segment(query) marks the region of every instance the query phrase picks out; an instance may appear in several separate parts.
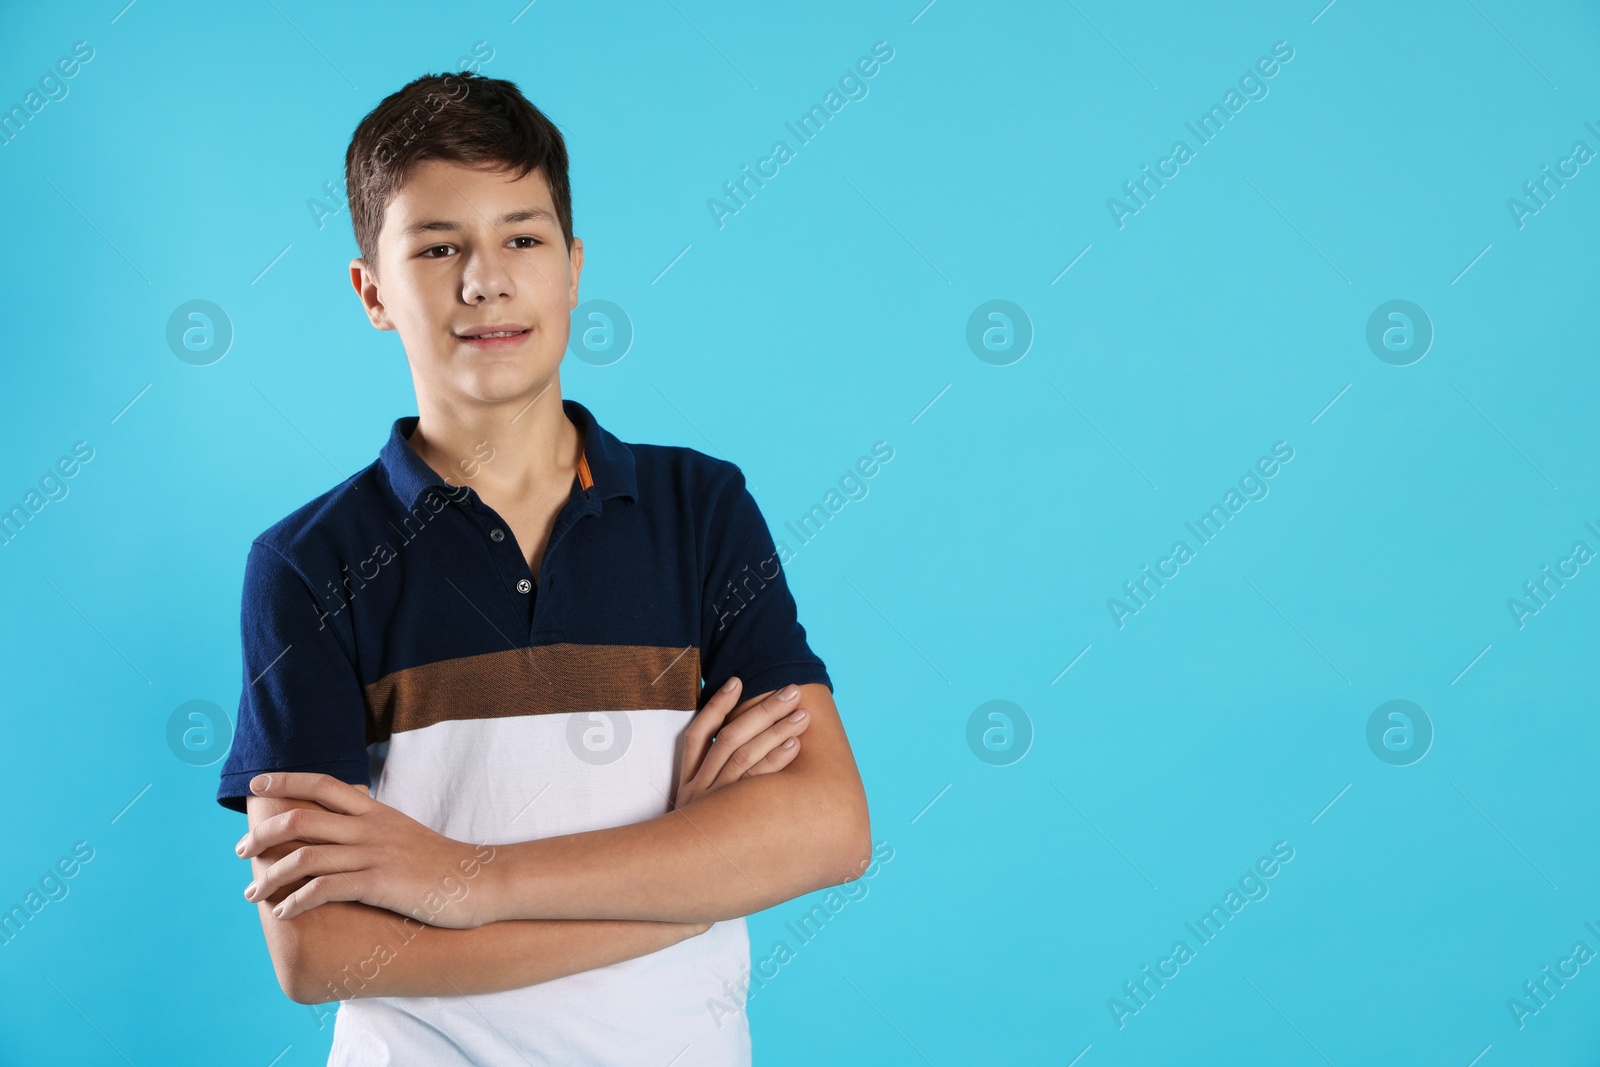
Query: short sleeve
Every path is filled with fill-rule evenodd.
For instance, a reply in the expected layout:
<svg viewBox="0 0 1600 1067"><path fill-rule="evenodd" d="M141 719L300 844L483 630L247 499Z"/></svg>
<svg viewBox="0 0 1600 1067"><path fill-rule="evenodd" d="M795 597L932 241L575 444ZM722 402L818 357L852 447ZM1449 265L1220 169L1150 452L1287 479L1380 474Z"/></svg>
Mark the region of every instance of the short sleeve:
<svg viewBox="0 0 1600 1067"><path fill-rule="evenodd" d="M241 608L243 683L233 744L222 766L217 802L230 809L245 813L250 779L265 771L303 771L325 773L350 783L370 786L370 764L366 741L366 705L355 666L334 626L333 616L318 602L304 578L278 551L259 541L252 545L246 565Z"/></svg>
<svg viewBox="0 0 1600 1067"><path fill-rule="evenodd" d="M700 654L705 697L711 695L735 674L742 680L741 700L791 684L821 683L834 688L823 662L809 646L771 534L741 472L736 469L715 498L706 537Z"/></svg>

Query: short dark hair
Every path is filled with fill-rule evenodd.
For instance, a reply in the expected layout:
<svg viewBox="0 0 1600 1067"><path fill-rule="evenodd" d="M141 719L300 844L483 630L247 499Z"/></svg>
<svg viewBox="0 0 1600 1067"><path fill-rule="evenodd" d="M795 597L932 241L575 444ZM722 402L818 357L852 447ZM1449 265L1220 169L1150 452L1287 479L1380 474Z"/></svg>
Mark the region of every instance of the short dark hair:
<svg viewBox="0 0 1600 1067"><path fill-rule="evenodd" d="M514 171L516 179L540 168L548 185L569 252L574 241L567 152L562 134L551 120L526 99L514 83L469 72L423 75L381 101L357 126L346 153L345 168L350 217L360 254L376 272L377 243L386 207L414 165L430 159L476 166L497 166Z"/></svg>

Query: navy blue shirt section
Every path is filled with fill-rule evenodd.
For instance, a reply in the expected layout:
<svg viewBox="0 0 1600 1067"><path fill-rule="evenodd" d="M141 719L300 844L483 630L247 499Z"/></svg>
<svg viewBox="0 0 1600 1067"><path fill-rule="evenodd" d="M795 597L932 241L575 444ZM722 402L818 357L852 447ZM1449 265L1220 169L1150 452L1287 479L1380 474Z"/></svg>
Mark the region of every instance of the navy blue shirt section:
<svg viewBox="0 0 1600 1067"><path fill-rule="evenodd" d="M388 741L390 722L375 712L369 694L390 691L401 671L441 664L452 684L474 684L494 655L558 645L579 664L617 662L618 646L696 662L701 693L660 685L664 707L676 700L696 708L732 674L743 679L743 699L793 683L832 684L822 660L810 649L765 520L736 465L684 447L624 443L603 428L583 405L566 398L562 407L584 440L583 463L551 533L536 580L505 521L468 485L451 485L425 464L408 443L417 417L397 418L378 461L285 517L254 540L247 557L241 609L242 689L233 745L221 769L218 803L243 813L251 777L269 771L315 771L371 787L371 746ZM533 714L554 708L546 694L494 691L503 715ZM583 691L616 692L584 674ZM429 695L448 718L449 692Z"/></svg>

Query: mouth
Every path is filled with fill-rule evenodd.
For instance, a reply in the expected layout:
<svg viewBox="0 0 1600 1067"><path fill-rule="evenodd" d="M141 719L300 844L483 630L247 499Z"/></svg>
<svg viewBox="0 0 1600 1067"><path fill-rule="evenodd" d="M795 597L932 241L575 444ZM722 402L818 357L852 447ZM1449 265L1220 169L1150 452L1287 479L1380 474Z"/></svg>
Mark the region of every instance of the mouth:
<svg viewBox="0 0 1600 1067"><path fill-rule="evenodd" d="M502 348L515 346L531 333L531 328L518 328L514 326L475 329L455 336L463 342L477 348Z"/></svg>

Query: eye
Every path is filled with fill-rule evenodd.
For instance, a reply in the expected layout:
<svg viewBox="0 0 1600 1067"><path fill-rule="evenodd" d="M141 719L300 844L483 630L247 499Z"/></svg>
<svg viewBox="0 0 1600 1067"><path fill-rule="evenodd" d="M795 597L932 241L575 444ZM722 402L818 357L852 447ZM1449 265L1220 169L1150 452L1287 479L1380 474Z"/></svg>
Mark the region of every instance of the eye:
<svg viewBox="0 0 1600 1067"><path fill-rule="evenodd" d="M450 246L441 244L433 246L424 250L420 255L424 258L443 258L429 254L439 249L449 249Z"/></svg>
<svg viewBox="0 0 1600 1067"><path fill-rule="evenodd" d="M512 239L514 241L531 241L535 245L544 243L537 238L529 235L522 235ZM525 248L530 246L521 246Z"/></svg>

